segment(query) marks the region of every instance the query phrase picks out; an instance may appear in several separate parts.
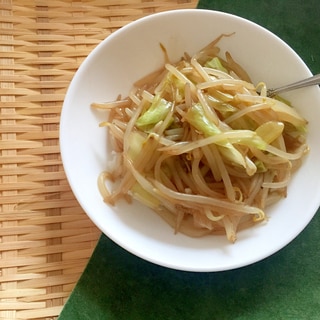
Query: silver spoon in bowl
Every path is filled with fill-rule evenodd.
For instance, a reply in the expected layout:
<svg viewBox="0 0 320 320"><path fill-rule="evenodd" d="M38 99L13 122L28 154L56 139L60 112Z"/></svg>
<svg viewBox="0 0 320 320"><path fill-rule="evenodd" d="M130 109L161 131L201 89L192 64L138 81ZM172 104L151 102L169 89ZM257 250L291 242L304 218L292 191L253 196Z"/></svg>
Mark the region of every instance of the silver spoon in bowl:
<svg viewBox="0 0 320 320"><path fill-rule="evenodd" d="M318 74L311 77L286 85L280 87L275 89L271 88L267 90L267 96L269 97L273 97L278 94L281 93L292 90L309 86L314 85L319 85L320 83L320 74Z"/></svg>

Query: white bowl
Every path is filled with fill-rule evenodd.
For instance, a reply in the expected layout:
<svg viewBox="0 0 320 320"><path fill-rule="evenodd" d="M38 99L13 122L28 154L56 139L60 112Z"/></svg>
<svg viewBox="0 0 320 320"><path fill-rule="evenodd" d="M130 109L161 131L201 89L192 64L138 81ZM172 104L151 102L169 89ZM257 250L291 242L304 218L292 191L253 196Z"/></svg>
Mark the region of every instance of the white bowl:
<svg viewBox="0 0 320 320"><path fill-rule="evenodd" d="M61 118L61 132L60 137L62 158L67 178L76 197L83 209L102 232L119 245L135 255L156 264L174 269L199 272L228 270L248 265L263 259L278 251L292 241L308 224L318 209L320 200L320 173L319 169L320 157L318 142L320 111L320 92L318 86L297 90L286 95L300 112L309 122L308 143L311 149L302 166L291 180L286 198L267 210L269 221L240 232L235 244L229 243L224 236L209 236L201 238L190 238L182 234L174 234L172 229L159 216L140 204L136 203L130 205L121 202L112 208L103 202L97 186L97 177L105 168L109 151L106 141L106 131L97 125L103 120L103 114L95 112L89 107L92 102L114 100L118 94L127 95L134 81L163 65L163 54L159 46L160 41L166 47L171 60L177 60L186 52L192 55L222 33L237 32L234 36L222 39L219 45L223 52L227 50L231 52L233 58L243 66L252 78L253 82L265 81L269 86L277 86L310 76L311 72L293 50L275 35L263 28L251 22L230 14L206 10L189 9L172 11L151 15L131 23L111 35L97 46L85 60L75 75L68 90L63 107Z"/></svg>

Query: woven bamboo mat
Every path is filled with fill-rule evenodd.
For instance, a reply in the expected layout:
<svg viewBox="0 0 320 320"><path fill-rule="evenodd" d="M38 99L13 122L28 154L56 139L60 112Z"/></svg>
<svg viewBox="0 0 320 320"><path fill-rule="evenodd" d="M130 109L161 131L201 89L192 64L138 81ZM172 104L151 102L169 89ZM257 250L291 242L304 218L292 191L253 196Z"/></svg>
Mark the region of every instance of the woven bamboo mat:
<svg viewBox="0 0 320 320"><path fill-rule="evenodd" d="M198 1L192 0L78 0L0 0L0 182L0 319L56 319L80 276L95 246L100 233L87 217L73 196L65 176L60 158L58 136L60 111L68 85L79 65L92 49L107 36L129 22L151 13L180 8L195 8Z"/></svg>

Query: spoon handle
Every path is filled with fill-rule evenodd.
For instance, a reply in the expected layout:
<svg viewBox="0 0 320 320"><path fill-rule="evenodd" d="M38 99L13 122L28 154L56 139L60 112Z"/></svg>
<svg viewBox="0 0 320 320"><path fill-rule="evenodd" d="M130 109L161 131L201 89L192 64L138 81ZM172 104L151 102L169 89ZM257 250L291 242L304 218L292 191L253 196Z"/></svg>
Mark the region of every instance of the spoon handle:
<svg viewBox="0 0 320 320"><path fill-rule="evenodd" d="M287 91L305 87L308 86L315 85L319 85L320 83L320 74L318 74L303 80L287 85L283 86L278 88L272 89L267 90L267 95L270 97L272 97L280 93Z"/></svg>

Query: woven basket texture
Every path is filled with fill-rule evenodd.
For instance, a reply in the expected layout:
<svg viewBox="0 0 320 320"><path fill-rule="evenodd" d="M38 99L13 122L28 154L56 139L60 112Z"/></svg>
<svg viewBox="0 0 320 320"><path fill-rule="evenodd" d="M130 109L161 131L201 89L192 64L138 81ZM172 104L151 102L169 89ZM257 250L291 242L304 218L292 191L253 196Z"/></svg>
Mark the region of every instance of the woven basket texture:
<svg viewBox="0 0 320 320"><path fill-rule="evenodd" d="M151 13L181 8L195 8L198 2L194 0L164 0L160 1L146 0L81 0L77 1L65 0L0 0L0 194L0 319L56 319L85 267L100 235L99 231L88 218L77 202L68 184L61 162L58 137L60 113L67 88L76 70L87 55L96 45L113 32L128 23Z"/></svg>

